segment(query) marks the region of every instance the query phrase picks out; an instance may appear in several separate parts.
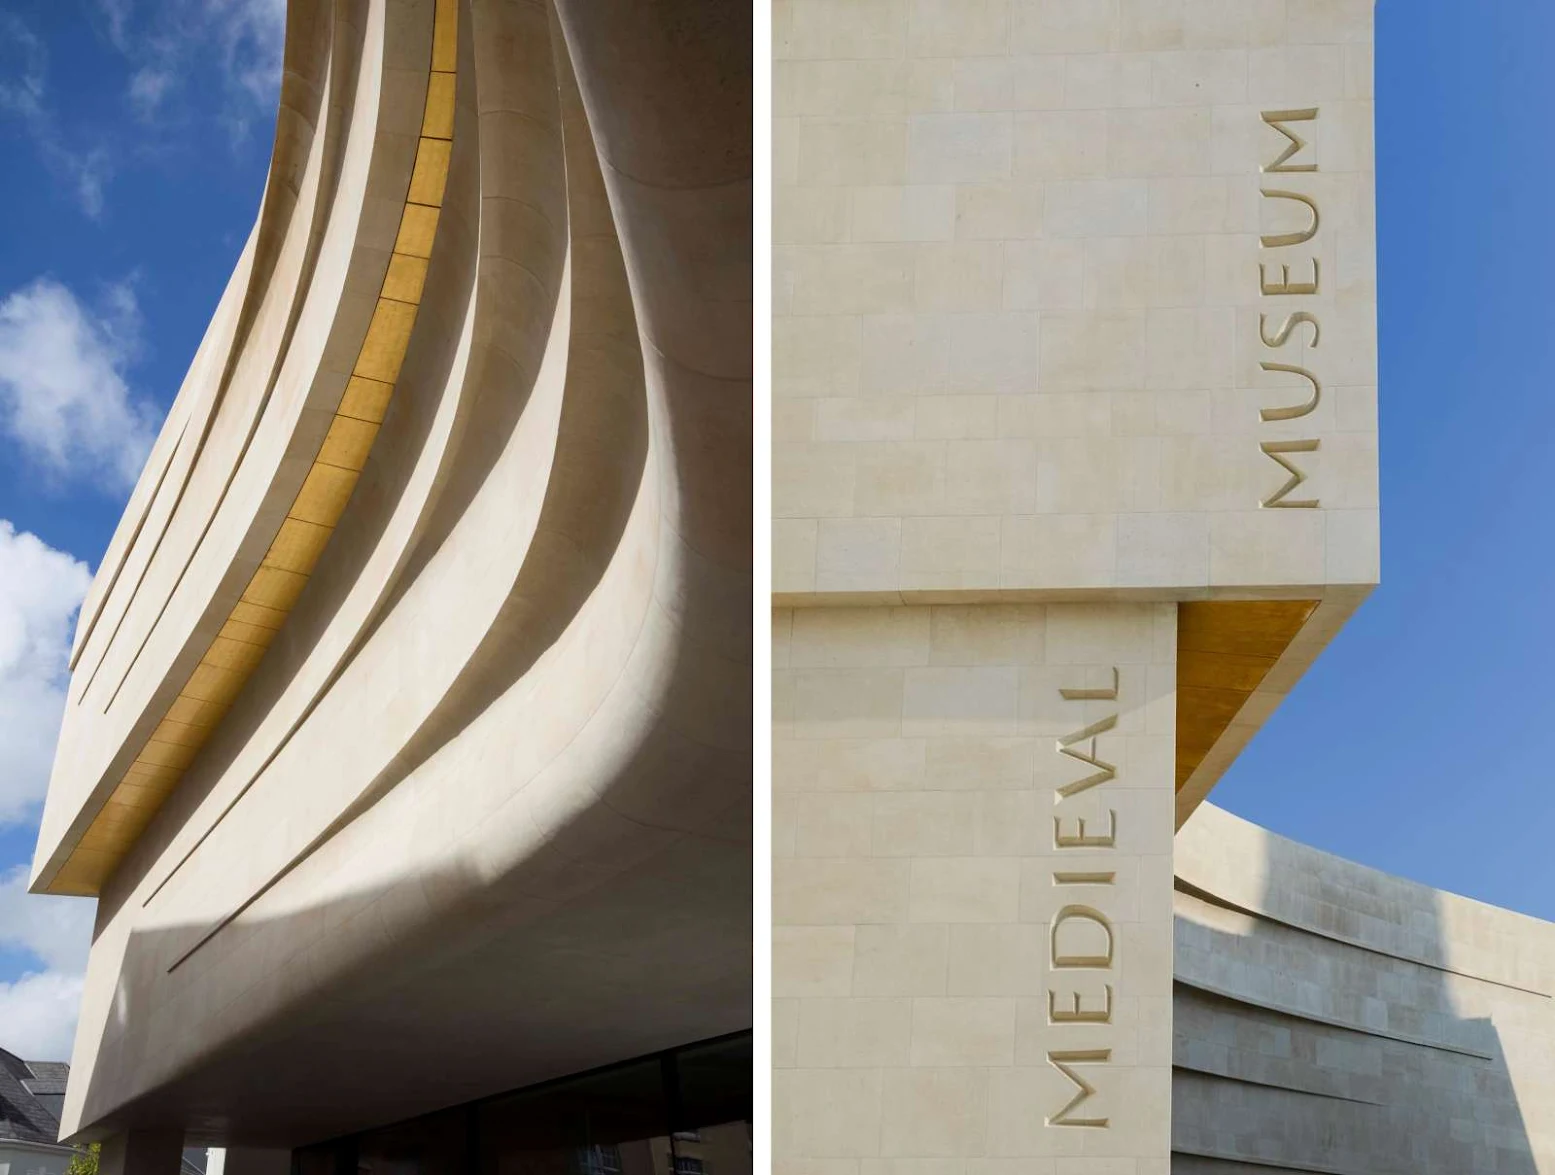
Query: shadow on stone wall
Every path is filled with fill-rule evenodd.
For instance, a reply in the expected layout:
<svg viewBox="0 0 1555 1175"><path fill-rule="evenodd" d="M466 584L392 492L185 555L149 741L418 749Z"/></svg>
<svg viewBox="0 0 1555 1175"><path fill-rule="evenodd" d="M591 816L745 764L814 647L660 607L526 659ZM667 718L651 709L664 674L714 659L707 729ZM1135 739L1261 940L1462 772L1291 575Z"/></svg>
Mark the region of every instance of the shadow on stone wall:
<svg viewBox="0 0 1555 1175"><path fill-rule="evenodd" d="M1521 1040L1523 1026L1555 1021L1547 986L1528 987L1527 958L1497 967L1479 932L1508 915L1487 909L1469 944L1450 932L1445 903L1460 903L1472 917L1472 904L1295 844L1206 806L1178 836L1174 1010L1173 1175L1268 1175L1269 1170L1351 1175L1534 1175L1555 1156L1535 1150L1503 1045L1526 1051L1538 1040ZM1503 1041L1506 1027L1516 1025L1517 1042Z"/></svg>
<svg viewBox="0 0 1555 1175"><path fill-rule="evenodd" d="M750 892L734 883L751 872L749 847L688 842L602 884L573 875L570 901L537 902L530 896L541 871L555 883L569 866L553 857L495 879L463 867L418 874L282 914L252 917L222 929L184 965L169 972L168 963L189 939L188 925L132 931L104 1023L83 1023L83 1032L101 1032L95 1064L78 1064L71 1081L85 1081L82 1140L129 1128L181 1128L189 1145L291 1147L414 1116L486 1095L749 1027ZM428 895L442 895L437 918L427 919Z"/></svg>

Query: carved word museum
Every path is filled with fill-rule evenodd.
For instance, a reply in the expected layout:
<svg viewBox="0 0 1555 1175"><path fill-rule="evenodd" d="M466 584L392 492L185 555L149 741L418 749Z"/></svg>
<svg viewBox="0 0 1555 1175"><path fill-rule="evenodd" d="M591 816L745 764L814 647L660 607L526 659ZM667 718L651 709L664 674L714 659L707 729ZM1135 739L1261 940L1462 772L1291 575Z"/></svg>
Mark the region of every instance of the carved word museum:
<svg viewBox="0 0 1555 1175"><path fill-rule="evenodd" d="M773 486L774 644L773 1148L784 1175L1448 1175L1555 1170L1555 930L1533 920L1407 883L1278 838L1213 806L1211 788L1379 581L1372 0L777 0L774 6Z"/></svg>
<svg viewBox="0 0 1555 1175"><path fill-rule="evenodd" d="M255 221L79 615L64 720L30 880L34 892L96 898L96 924L60 1128L67 1142L101 1141L101 1175L179 1175L182 1148L225 1147L225 1175L767 1175L823 1175L1536 1175L1555 1172L1555 928L1297 845L1217 807L1210 792L1380 581L1373 0L518 0L290 0L273 156ZM771 451L770 584L753 560L755 446ZM753 713L753 642L771 597L771 713ZM753 945L771 935L771 1005L756 1016ZM771 721L770 792L752 746ZM771 227L752 221L770 162Z"/></svg>

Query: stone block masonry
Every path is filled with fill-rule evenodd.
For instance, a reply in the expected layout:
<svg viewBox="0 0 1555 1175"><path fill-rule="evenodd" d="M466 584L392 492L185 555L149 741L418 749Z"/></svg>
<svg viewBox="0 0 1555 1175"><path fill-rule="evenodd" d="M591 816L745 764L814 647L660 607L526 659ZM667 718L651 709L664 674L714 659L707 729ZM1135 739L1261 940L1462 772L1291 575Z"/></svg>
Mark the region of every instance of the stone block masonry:
<svg viewBox="0 0 1555 1175"><path fill-rule="evenodd" d="M774 915L774 1151L783 1171L818 1160L898 1164L911 1160L1021 1161L1026 1172L1066 1157L1116 1159L1115 1171L1164 1173L1170 1126L1175 606L1167 604L799 609L775 614Z"/></svg>

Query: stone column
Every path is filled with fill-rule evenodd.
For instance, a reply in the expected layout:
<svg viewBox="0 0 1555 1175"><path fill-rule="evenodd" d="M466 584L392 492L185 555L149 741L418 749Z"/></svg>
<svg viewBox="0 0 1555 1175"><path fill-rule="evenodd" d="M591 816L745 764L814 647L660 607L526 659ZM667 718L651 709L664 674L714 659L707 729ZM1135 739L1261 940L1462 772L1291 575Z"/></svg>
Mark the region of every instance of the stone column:
<svg viewBox="0 0 1555 1175"><path fill-rule="evenodd" d="M1128 1175L1164 1175L1170 1147L1173 781L1176 606L1158 603L780 609L774 617L774 1153L785 1164L848 1160L1014 1162L1048 1175L1054 1157L1084 1156Z"/></svg>
<svg viewBox="0 0 1555 1175"><path fill-rule="evenodd" d="M182 1131L177 1129L133 1130L111 1136L102 1142L99 1164L99 1175L179 1175L183 1144Z"/></svg>

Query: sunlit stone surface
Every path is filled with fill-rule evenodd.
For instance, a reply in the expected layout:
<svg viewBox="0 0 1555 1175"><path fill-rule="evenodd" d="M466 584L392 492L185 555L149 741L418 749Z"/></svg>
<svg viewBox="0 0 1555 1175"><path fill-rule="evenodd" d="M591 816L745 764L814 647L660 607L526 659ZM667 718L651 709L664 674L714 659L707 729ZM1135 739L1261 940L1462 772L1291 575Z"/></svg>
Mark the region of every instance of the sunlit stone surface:
<svg viewBox="0 0 1555 1175"><path fill-rule="evenodd" d="M157 1167L159 1129L217 1144L285 1149L750 1026L751 29L748 11L705 0L648 3L498 0L292 0L274 160L255 227L82 612L68 708L33 873L36 890L98 895L99 913L64 1120L66 1134L115 1137L113 1171Z"/></svg>
<svg viewBox="0 0 1555 1175"><path fill-rule="evenodd" d="M1174 980L1174 924L1180 953L1191 922L1172 883L1195 808L1379 579L1371 0L774 0L774 56L774 1150L787 1173L1162 1175L1172 1169L1239 1172L1247 1162L1360 1175L1356 1154L1231 1138L1256 1094L1185 1069L1183 1031L1235 1032L1234 1020ZM1304 1130L1327 1131L1323 1109L1307 1109Z"/></svg>

